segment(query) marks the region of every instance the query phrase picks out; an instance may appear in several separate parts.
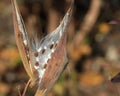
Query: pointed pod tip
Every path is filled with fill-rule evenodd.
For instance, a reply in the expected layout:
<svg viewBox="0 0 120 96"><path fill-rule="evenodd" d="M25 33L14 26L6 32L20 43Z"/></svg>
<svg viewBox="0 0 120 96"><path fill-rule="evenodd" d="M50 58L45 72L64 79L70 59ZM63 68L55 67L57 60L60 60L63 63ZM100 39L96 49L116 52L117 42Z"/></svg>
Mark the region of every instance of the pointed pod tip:
<svg viewBox="0 0 120 96"><path fill-rule="evenodd" d="M16 13L16 10L18 10L16 0L10 0L12 5L13 11L13 13Z"/></svg>
<svg viewBox="0 0 120 96"><path fill-rule="evenodd" d="M73 9L74 5L74 0L72 0L71 3L70 8L69 8L67 13L72 14Z"/></svg>

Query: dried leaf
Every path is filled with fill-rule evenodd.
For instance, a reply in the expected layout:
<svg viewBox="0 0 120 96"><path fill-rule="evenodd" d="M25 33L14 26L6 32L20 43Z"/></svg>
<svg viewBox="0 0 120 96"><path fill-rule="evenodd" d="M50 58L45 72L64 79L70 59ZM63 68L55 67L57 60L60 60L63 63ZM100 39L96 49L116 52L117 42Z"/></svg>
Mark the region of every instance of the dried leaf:
<svg viewBox="0 0 120 96"><path fill-rule="evenodd" d="M86 73L81 74L79 80L80 78L80 84L86 87L89 87L92 86L90 87L99 85L102 83L103 83L104 79L102 75L98 73L92 72L84 72Z"/></svg>

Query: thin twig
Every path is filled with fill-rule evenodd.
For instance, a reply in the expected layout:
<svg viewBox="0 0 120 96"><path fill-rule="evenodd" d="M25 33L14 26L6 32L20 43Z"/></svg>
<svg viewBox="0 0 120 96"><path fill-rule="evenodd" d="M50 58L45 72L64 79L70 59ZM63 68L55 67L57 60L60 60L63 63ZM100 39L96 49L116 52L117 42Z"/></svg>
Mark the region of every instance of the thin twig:
<svg viewBox="0 0 120 96"><path fill-rule="evenodd" d="M22 96L25 96L25 94L29 85L31 81L32 80L28 80L27 84L25 86L24 90L22 94Z"/></svg>
<svg viewBox="0 0 120 96"><path fill-rule="evenodd" d="M91 3L91 4L90 8L85 17L82 24L79 28L80 29L78 33L75 35L73 40L72 41L71 43L70 41L70 46L72 49L73 51L74 46L77 47L83 40L88 33L89 31L90 33L90 31L94 25L96 21L99 14L101 8L102 0L92 0Z"/></svg>
<svg viewBox="0 0 120 96"><path fill-rule="evenodd" d="M18 92L18 95L21 96L20 90L21 89L17 88Z"/></svg>

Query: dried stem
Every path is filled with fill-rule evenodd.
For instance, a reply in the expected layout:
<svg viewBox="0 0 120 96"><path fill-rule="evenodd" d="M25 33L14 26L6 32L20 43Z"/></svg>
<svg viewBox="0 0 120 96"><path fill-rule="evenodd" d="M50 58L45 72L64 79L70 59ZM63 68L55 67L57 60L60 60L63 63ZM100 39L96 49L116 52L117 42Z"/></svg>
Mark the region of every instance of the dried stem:
<svg viewBox="0 0 120 96"><path fill-rule="evenodd" d="M28 80L27 84L26 84L23 92L21 96L25 96L25 94L29 85L31 81L32 80Z"/></svg>
<svg viewBox="0 0 120 96"><path fill-rule="evenodd" d="M90 8L85 17L82 24L79 28L80 29L78 33L75 35L73 40L72 41L71 43L70 41L70 48L71 46L70 50L73 50L75 45L75 47L79 47L77 46L82 42L85 37L90 31L94 25L96 21L99 14L101 8L102 0L92 0L91 3L91 4Z"/></svg>

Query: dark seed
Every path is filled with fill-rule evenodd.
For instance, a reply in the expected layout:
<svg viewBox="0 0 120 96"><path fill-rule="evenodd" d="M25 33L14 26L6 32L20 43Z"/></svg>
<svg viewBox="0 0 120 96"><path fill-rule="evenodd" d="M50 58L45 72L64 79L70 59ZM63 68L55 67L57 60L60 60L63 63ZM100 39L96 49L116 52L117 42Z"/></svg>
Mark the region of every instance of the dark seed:
<svg viewBox="0 0 120 96"><path fill-rule="evenodd" d="M42 54L46 53L45 52L45 49L42 49Z"/></svg>
<svg viewBox="0 0 120 96"><path fill-rule="evenodd" d="M50 49L52 49L54 45L52 43L50 46Z"/></svg>
<svg viewBox="0 0 120 96"><path fill-rule="evenodd" d="M36 57L38 57L38 52L35 52L34 55Z"/></svg>
<svg viewBox="0 0 120 96"><path fill-rule="evenodd" d="M35 66L39 66L39 62L37 62L36 61Z"/></svg>
<svg viewBox="0 0 120 96"><path fill-rule="evenodd" d="M26 51L29 51L29 47L27 46L24 47Z"/></svg>
<svg viewBox="0 0 120 96"><path fill-rule="evenodd" d="M56 63L56 66L58 66L58 63Z"/></svg>

